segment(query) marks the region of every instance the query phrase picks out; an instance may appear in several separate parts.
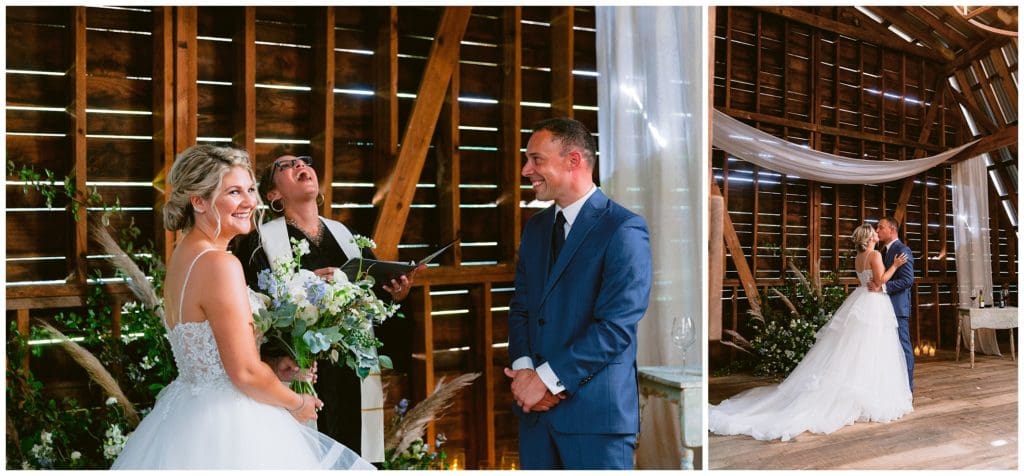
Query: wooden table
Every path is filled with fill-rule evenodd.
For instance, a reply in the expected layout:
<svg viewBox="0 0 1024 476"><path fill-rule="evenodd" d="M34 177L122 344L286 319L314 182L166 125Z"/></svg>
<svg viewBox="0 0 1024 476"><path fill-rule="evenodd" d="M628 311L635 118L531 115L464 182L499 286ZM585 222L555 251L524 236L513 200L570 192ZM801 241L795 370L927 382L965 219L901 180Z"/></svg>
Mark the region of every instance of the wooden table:
<svg viewBox="0 0 1024 476"><path fill-rule="evenodd" d="M997 308L993 307L986 308L960 307L958 311L959 320L957 330L956 360L959 360L961 342L961 330L964 323L970 330L969 348L971 357L971 368L974 368L975 342L976 329L1010 329L1010 344L1011 356L1015 361L1015 354L1014 341L1012 329L1018 328L1018 308L1014 307Z"/></svg>
<svg viewBox="0 0 1024 476"><path fill-rule="evenodd" d="M702 375L699 369L687 368L685 373L681 367L659 366L642 366L638 368L641 399L645 400L652 396L664 398L679 405L681 447L683 456L681 463L681 469L693 469L693 447L701 447L703 434L702 415Z"/></svg>

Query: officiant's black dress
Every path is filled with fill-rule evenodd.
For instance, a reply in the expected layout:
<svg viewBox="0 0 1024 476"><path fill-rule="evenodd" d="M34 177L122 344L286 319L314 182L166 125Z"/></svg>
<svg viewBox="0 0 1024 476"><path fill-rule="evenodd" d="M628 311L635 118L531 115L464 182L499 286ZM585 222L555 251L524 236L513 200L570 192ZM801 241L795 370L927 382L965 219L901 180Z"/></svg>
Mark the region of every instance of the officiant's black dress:
<svg viewBox="0 0 1024 476"><path fill-rule="evenodd" d="M360 380L354 371L348 367L321 362L318 366L318 376L315 388L324 405L317 421L317 429L358 452L361 447L361 413ZM375 335L384 344L379 353L391 357L396 372L407 373L411 362L411 342L413 322L411 317L402 318L394 317L375 328ZM299 229L288 223L287 228L289 239L306 240L309 244L310 252L301 258L302 269L314 270L326 267L339 267L348 259L332 234L326 231L318 247ZM270 267L266 253L260 246L260 237L256 230L246 235L241 235L232 242L229 248L242 263L247 283L251 288L258 291L257 276L260 271ZM374 290L381 299L390 301L390 296L378 283ZM261 349L261 353L268 356L283 355L281 349ZM364 258L375 259L370 249L364 249Z"/></svg>

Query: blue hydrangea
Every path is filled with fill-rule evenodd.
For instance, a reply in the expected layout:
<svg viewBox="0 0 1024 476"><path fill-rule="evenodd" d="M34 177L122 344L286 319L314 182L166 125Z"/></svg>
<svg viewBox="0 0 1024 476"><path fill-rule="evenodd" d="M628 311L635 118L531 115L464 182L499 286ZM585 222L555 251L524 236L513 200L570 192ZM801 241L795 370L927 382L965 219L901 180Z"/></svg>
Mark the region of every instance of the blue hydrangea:
<svg viewBox="0 0 1024 476"><path fill-rule="evenodd" d="M332 344L322 332L306 331L303 336L303 340L314 354L328 350Z"/></svg>

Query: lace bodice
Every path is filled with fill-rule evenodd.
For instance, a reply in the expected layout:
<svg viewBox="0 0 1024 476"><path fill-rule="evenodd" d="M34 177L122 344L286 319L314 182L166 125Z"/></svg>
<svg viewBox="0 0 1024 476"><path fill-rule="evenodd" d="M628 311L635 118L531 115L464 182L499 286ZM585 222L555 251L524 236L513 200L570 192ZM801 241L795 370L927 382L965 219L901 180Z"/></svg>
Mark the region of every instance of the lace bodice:
<svg viewBox="0 0 1024 476"><path fill-rule="evenodd" d="M857 273L858 278L861 286L866 287L868 283L873 277L873 271L869 268Z"/></svg>
<svg viewBox="0 0 1024 476"><path fill-rule="evenodd" d="M198 322L180 322L172 329L168 331L167 336L170 343L179 375L178 379L198 390L207 385L230 384L230 380L224 368L213 333L208 321Z"/></svg>
<svg viewBox="0 0 1024 476"><path fill-rule="evenodd" d="M218 347L209 321L183 321L179 314L176 326L167 328L167 334L178 371L178 381L190 388L193 394L199 394L205 386L231 385L231 383L221 360ZM184 278L178 308L178 314L183 307L185 294L190 275L200 257L212 249L207 249L197 254L190 265Z"/></svg>

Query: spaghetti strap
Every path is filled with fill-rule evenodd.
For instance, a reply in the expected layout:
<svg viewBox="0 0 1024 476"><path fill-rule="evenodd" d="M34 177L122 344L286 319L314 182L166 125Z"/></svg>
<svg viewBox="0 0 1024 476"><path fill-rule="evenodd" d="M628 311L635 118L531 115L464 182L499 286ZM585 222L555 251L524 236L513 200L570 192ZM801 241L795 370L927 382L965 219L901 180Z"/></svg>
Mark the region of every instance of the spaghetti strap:
<svg viewBox="0 0 1024 476"><path fill-rule="evenodd" d="M181 311L182 309L185 291L192 271L201 256L208 252L214 250L214 248L207 248L197 254L191 263L186 273L181 289L181 294L179 297L179 306L177 309L178 318L175 324L181 323ZM170 326L165 322L165 326L170 330Z"/></svg>

